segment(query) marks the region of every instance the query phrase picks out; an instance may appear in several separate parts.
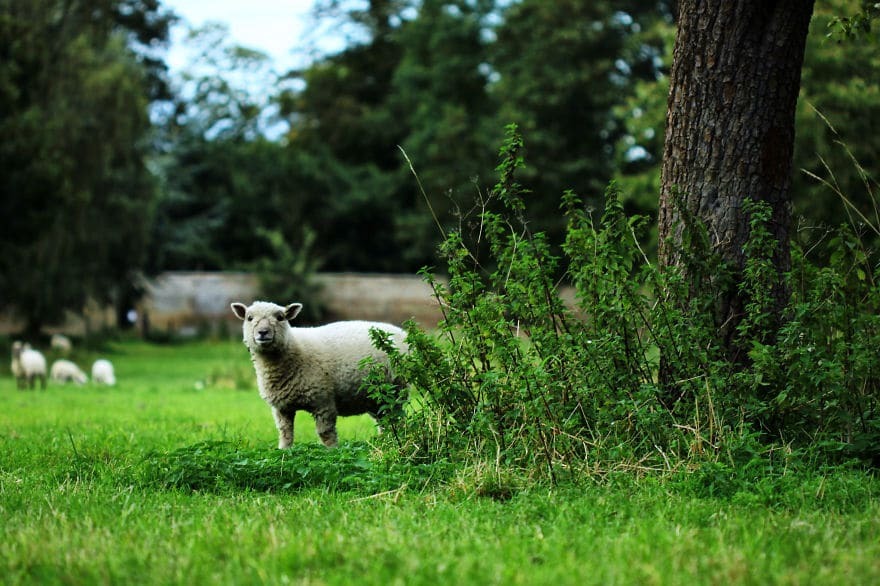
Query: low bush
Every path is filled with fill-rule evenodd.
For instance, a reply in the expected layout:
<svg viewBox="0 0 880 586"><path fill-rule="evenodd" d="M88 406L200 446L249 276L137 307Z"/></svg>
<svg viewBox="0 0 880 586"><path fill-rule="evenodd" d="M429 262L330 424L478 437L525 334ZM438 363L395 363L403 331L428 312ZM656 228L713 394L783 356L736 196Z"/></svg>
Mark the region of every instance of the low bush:
<svg viewBox="0 0 880 586"><path fill-rule="evenodd" d="M821 267L804 250L819 257L817 248L794 245L792 270L787 277L792 296L781 327L773 323L769 291L774 285L768 206L759 202L746 202L751 228L746 267L738 277L712 249L705 227L684 213L681 251L686 270L660 270L643 252L638 240L648 220L625 215L616 186L607 188L603 215L597 223L576 195L566 192L561 203L568 222L566 241L557 246L529 228L523 189L516 183L523 143L513 127L501 151L500 182L441 244L447 280L423 269L445 316L434 334L408 322L409 352L401 355L377 331L375 341L390 354L395 370L412 388L414 407L387 437L404 456L417 461L478 460L555 480L621 468L646 471L698 470L708 479L793 446L818 458L877 458L880 396L876 350L880 345L880 293L874 279L874 258L850 229L842 228L820 258L831 259ZM740 345L750 349L748 362L731 364L710 311L731 282L746 296L745 316L735 334ZM575 303L565 303L559 293L563 282L575 286ZM378 378L374 393L384 392Z"/></svg>

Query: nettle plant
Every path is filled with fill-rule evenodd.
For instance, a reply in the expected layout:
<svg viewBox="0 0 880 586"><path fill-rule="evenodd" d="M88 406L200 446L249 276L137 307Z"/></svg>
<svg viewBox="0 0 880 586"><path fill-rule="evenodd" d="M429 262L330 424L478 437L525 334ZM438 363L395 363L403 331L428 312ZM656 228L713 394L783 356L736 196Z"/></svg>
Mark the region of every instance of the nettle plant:
<svg viewBox="0 0 880 586"><path fill-rule="evenodd" d="M751 377L747 379L755 401L749 407L770 432L800 443L812 443L825 452L871 460L876 465L880 464L880 290L876 278L876 255L850 226L841 226L829 240L823 254L827 259L823 267L811 262L802 246L793 246L793 269L788 278L792 294L786 320L773 344L755 343L749 356L752 360Z"/></svg>
<svg viewBox="0 0 880 586"><path fill-rule="evenodd" d="M395 371L412 387L409 414L386 435L405 456L418 460L484 460L537 473L555 481L568 474L614 467L669 470L708 460L733 463L766 452L766 445L817 434L851 443L855 436L840 436L841 431L858 427L867 439L877 427L877 368L869 356L868 330L877 349L876 286L869 293L868 258L851 256L825 269L812 269L800 255L793 274L817 270L822 279L802 278L805 287L794 298L789 319L777 337L766 336L768 301L763 295L777 276L769 269L770 233L760 227L770 219L765 204L749 204L754 238L748 249L754 253L738 281L750 301L739 334L754 344L749 365L730 365L717 337L711 309L736 276L712 250L705 227L685 213L682 247L685 271L659 270L642 251L638 237L648 220L643 217L626 218L617 188L612 184L605 193L605 209L597 224L578 197L570 192L563 195L562 208L568 221L567 236L558 255L543 233L530 230L522 188L514 178L522 164L522 141L513 126L501 150L500 179L488 196L477 204L475 217L462 219L461 228L446 235L440 249L447 265L445 280L426 269L421 273L432 287L444 317L434 333L407 322L409 351L401 355L376 331L373 340L389 354ZM564 301L560 293L563 282L574 286L575 300ZM824 305L833 306L834 317L824 318L816 313ZM383 380L376 376L371 392L384 394ZM799 345L807 337L813 346Z"/></svg>

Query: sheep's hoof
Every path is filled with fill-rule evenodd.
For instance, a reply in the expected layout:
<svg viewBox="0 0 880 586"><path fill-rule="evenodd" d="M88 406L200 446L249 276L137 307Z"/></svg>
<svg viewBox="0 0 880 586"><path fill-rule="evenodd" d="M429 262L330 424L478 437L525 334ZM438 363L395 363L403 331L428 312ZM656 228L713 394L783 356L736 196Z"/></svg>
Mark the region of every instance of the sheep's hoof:
<svg viewBox="0 0 880 586"><path fill-rule="evenodd" d="M338 443L337 435L335 431L330 432L326 432L319 434L321 440L324 445L329 448L333 448L337 447Z"/></svg>

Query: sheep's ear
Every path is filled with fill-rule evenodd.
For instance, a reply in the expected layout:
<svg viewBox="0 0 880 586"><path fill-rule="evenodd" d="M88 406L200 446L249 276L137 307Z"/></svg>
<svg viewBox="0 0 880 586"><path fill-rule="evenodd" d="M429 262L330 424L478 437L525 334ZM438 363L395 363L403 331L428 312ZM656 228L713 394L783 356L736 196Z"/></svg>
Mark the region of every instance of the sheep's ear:
<svg viewBox="0 0 880 586"><path fill-rule="evenodd" d="M301 311L304 306L300 303L293 303L285 307L285 317L288 322L292 322L292 321Z"/></svg>
<svg viewBox="0 0 880 586"><path fill-rule="evenodd" d="M231 304L232 311L239 319L244 320L246 316L247 308L243 303L236 302Z"/></svg>

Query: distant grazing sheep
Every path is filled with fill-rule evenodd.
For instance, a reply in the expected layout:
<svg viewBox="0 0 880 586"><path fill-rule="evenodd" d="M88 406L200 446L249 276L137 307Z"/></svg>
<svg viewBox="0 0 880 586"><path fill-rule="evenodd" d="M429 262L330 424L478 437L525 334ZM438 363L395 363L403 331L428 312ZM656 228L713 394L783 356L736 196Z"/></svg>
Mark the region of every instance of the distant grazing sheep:
<svg viewBox="0 0 880 586"><path fill-rule="evenodd" d="M337 417L367 413L377 419L383 406L361 389L367 371L358 364L367 356L387 365L387 356L373 346L369 333L372 327L389 333L394 344L405 350L405 331L395 326L379 322L341 321L318 327L292 327L289 323L301 312L302 304L294 303L284 307L268 302L258 301L249 306L233 302L231 306L236 316L243 321L243 340L250 352L255 369L260 396L270 405L279 433L279 449L288 448L293 440L293 427L296 411L305 410L314 416L318 435L325 446L334 448L338 441L336 426Z"/></svg>
<svg viewBox="0 0 880 586"><path fill-rule="evenodd" d="M54 381L62 383L72 382L80 385L85 384L88 380L87 376L76 364L69 360L64 359L60 359L53 362L50 371L50 378Z"/></svg>
<svg viewBox="0 0 880 586"><path fill-rule="evenodd" d="M91 371L93 382L112 386L116 384L114 368L111 362L105 359L98 359L93 363Z"/></svg>
<svg viewBox="0 0 880 586"><path fill-rule="evenodd" d="M46 389L46 361L44 356L38 351L31 348L29 344L15 341L12 346L12 351L11 370L16 380L19 389L30 388L34 388L36 379L41 380L41 388Z"/></svg>
<svg viewBox="0 0 880 586"><path fill-rule="evenodd" d="M61 334L54 334L51 336L50 347L54 350L56 350L65 355L69 354L72 349L72 342L68 337Z"/></svg>

